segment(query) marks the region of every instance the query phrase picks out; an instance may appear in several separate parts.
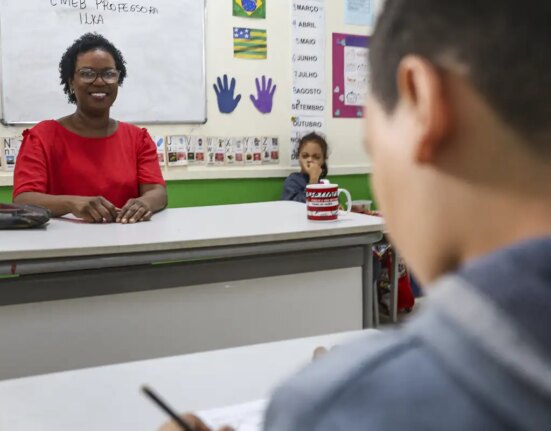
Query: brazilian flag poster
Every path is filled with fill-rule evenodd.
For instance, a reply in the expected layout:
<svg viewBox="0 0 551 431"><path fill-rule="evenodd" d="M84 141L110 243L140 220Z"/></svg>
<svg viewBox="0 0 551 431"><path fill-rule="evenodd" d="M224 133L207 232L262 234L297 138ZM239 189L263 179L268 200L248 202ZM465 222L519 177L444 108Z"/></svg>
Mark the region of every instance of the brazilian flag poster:
<svg viewBox="0 0 551 431"><path fill-rule="evenodd" d="M264 19L266 18L266 4L267 0L232 0L233 4L233 16Z"/></svg>

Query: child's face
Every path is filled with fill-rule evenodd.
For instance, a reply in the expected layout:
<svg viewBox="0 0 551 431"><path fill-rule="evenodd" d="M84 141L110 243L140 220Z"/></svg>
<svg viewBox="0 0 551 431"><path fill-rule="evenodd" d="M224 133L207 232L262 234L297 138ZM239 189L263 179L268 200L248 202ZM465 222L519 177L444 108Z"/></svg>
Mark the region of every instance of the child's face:
<svg viewBox="0 0 551 431"><path fill-rule="evenodd" d="M322 150L319 144L315 142L309 141L304 144L299 154L299 161L301 168L303 172L310 168L312 164L316 164L320 167L325 161Z"/></svg>

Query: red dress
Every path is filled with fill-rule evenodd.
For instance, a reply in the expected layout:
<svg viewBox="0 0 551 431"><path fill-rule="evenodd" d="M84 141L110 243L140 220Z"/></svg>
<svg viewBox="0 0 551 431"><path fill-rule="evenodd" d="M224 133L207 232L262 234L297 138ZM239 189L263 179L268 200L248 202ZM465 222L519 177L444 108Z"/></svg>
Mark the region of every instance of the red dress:
<svg viewBox="0 0 551 431"><path fill-rule="evenodd" d="M24 138L18 156L15 169L13 198L24 192L37 192L53 195L102 196L120 209L129 199L139 197L139 184L165 184L159 167L155 145L147 131L127 123L119 122L116 132L105 138L87 138L73 133L54 120L48 120L40 123L23 133Z"/></svg>

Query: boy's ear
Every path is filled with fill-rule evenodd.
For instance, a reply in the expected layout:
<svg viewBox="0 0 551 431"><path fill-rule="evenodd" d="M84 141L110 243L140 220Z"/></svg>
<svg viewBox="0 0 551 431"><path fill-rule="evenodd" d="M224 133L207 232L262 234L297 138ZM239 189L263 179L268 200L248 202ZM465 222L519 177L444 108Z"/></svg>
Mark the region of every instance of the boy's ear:
<svg viewBox="0 0 551 431"><path fill-rule="evenodd" d="M444 144L451 131L451 108L445 89L445 72L423 58L415 55L411 55L404 58L399 66L397 80L400 97L413 121L413 132L416 136L414 154L415 160L420 164L432 163Z"/></svg>

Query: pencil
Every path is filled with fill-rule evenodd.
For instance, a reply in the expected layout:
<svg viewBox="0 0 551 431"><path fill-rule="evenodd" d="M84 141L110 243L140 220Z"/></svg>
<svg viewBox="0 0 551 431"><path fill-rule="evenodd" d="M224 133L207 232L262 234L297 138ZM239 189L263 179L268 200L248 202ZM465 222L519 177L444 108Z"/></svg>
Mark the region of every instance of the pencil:
<svg viewBox="0 0 551 431"><path fill-rule="evenodd" d="M192 427L176 414L173 409L172 409L162 400L159 397L152 389L145 385L141 387L142 392L147 396L155 403L173 419L179 426L182 430L187 431L196 431Z"/></svg>

